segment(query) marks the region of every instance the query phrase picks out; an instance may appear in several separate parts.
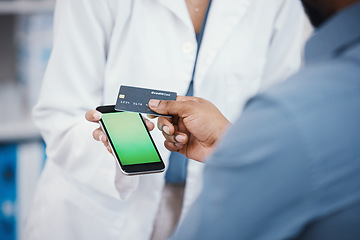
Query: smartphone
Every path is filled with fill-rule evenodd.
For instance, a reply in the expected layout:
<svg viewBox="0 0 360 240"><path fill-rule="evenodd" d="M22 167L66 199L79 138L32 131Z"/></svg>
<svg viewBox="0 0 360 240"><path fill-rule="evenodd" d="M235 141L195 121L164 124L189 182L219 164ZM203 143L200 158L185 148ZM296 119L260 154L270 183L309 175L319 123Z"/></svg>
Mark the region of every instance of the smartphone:
<svg viewBox="0 0 360 240"><path fill-rule="evenodd" d="M142 117L139 113L120 111L115 111L115 105L108 105L106 106L100 106L95 109L102 113L102 118L100 121L100 125L107 137L112 150L112 152L117 161L120 168L125 175L134 175L160 172L164 171L165 166L159 153Z"/></svg>

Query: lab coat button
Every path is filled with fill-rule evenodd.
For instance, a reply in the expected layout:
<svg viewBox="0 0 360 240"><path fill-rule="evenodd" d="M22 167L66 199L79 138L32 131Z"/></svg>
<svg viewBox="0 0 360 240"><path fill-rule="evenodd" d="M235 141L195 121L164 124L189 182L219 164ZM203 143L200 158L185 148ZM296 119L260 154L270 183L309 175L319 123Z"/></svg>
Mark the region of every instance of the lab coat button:
<svg viewBox="0 0 360 240"><path fill-rule="evenodd" d="M194 50L194 46L191 42L187 42L183 44L182 47L182 52L186 54L192 53Z"/></svg>

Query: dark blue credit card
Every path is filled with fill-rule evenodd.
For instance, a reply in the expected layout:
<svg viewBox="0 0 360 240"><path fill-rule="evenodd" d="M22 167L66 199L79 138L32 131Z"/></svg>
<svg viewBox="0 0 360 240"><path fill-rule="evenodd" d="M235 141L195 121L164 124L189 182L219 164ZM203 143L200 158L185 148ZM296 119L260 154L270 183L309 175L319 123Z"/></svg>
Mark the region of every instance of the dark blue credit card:
<svg viewBox="0 0 360 240"><path fill-rule="evenodd" d="M176 100L177 94L176 92L165 91L161 90L143 88L128 86L121 85L117 99L116 105L115 106L115 110L120 111L127 111L141 113L150 115L163 116L168 116L166 115L159 114L153 111L149 108L148 103L150 99L169 100Z"/></svg>

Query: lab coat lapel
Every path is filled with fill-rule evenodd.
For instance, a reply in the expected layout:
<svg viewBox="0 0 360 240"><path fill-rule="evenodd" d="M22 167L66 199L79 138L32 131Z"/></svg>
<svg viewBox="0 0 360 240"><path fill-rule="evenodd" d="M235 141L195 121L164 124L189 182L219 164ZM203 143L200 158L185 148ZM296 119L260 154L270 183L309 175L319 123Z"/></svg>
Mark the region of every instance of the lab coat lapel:
<svg viewBox="0 0 360 240"><path fill-rule="evenodd" d="M200 86L203 80L205 76L216 56L221 49L225 43L227 39L238 23L246 14L248 9L250 5L250 0L213 0L209 13L199 54L198 59L197 68L195 74L195 93L196 91L196 86Z"/></svg>
<svg viewBox="0 0 360 240"><path fill-rule="evenodd" d="M194 28L189 15L185 0L158 0L159 2L167 8L176 16L177 16L192 32Z"/></svg>

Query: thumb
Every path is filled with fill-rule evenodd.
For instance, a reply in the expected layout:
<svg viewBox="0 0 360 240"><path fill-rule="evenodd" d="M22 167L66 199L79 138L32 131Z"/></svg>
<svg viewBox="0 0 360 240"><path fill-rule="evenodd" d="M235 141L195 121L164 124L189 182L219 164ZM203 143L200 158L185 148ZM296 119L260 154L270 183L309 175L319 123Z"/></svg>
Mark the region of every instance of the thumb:
<svg viewBox="0 0 360 240"><path fill-rule="evenodd" d="M168 101L162 100L152 99L149 101L149 105L150 109L160 114L168 115L177 116L184 118L185 118L191 114L194 110L196 102L192 101Z"/></svg>

